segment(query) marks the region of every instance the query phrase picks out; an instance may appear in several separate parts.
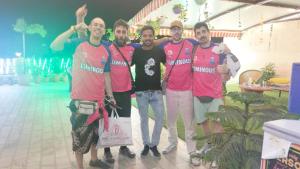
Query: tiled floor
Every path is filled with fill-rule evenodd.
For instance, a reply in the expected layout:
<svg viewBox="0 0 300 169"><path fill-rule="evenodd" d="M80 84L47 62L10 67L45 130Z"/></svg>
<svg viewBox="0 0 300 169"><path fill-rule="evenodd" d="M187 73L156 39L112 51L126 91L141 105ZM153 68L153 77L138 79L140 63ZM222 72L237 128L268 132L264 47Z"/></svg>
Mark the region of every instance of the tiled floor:
<svg viewBox="0 0 300 169"><path fill-rule="evenodd" d="M67 90L67 86L63 84L41 84L39 85L33 84L29 86L21 86L17 85L11 86L0 86L0 169L76 169L76 164L74 154L71 149L71 142L69 116L70 114L67 108L69 97ZM205 167L194 167L189 164L189 158L187 154L185 143L180 140L177 151L168 155L163 155L161 159L157 159L151 156L151 155L143 159L139 155L143 146L142 143L139 125L139 116L137 111L134 107L132 114L134 145L129 147L137 153L137 157L132 160L126 158L118 155L118 147L111 148L116 161L112 168L119 169L186 169L190 168L205 169ZM167 144L167 132L164 128L161 137L161 142L158 149L162 150ZM85 157L85 165L87 169L90 156L88 153ZM103 151L101 148L98 152L99 157L102 159ZM150 119L150 129L153 125L153 121Z"/></svg>

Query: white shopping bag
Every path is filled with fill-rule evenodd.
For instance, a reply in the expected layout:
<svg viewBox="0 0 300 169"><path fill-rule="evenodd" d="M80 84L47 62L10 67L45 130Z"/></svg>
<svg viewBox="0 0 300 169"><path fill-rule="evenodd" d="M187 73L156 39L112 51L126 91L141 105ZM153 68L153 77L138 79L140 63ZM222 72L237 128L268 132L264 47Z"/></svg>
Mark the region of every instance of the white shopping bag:
<svg viewBox="0 0 300 169"><path fill-rule="evenodd" d="M131 118L129 117L119 117L118 113L117 113L116 109L113 109L110 117L109 118L109 127L108 131L104 130L104 120L102 119L99 120L99 139L97 144L97 148L107 147L118 146L132 145L132 137Z"/></svg>

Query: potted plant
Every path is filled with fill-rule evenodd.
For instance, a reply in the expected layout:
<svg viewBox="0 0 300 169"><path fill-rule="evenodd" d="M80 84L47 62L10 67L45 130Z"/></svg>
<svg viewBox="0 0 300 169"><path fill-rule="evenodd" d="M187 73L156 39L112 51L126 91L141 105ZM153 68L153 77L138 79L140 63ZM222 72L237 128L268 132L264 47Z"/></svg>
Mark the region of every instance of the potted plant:
<svg viewBox="0 0 300 169"><path fill-rule="evenodd" d="M260 160L263 140L262 129L264 122L283 118L287 118L287 110L286 106L283 106L277 102L275 98L255 93L251 93L230 92L227 94L233 101L242 103L243 108L233 105L222 106L219 112L215 113L208 113L206 114L209 120L219 120L224 128L224 132L220 133L216 133L206 137L198 137L197 140L209 139L213 146L211 150L203 156L203 159L210 162L215 161L220 169L256 169L260 168Z"/></svg>
<svg viewBox="0 0 300 169"><path fill-rule="evenodd" d="M161 18L157 17L159 18L157 18L153 20L147 20L146 23L147 25L151 25L154 29L157 34L159 34L159 32L161 24Z"/></svg>
<svg viewBox="0 0 300 169"><path fill-rule="evenodd" d="M256 83L258 84L262 84L264 82L268 82L268 80L269 80L273 77L274 77L276 73L275 69L275 65L274 63L270 63L268 64L264 67L261 69L262 73L262 76L258 79Z"/></svg>
<svg viewBox="0 0 300 169"><path fill-rule="evenodd" d="M180 15L177 17L181 20L186 21L187 19L187 9L185 9L185 7L181 4L175 4L173 7L173 11L176 15Z"/></svg>
<svg viewBox="0 0 300 169"><path fill-rule="evenodd" d="M173 7L173 12L176 14L180 14L184 8L182 4L175 4Z"/></svg>

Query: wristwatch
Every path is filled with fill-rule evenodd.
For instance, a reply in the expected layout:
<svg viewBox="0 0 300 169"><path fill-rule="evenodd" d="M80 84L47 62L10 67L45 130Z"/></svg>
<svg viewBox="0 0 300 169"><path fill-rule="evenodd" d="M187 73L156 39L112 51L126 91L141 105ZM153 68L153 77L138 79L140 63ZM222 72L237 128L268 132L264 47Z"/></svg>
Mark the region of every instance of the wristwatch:
<svg viewBox="0 0 300 169"><path fill-rule="evenodd" d="M114 97L112 96L107 95L108 100L114 99Z"/></svg>

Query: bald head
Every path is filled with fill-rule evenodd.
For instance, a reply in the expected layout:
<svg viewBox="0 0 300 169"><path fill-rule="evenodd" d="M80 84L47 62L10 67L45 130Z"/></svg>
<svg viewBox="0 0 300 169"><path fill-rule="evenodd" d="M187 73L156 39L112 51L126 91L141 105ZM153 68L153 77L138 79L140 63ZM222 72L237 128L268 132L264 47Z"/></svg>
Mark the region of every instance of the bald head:
<svg viewBox="0 0 300 169"><path fill-rule="evenodd" d="M99 18L101 17L97 17L95 18L90 22L89 29L90 32L92 37L99 38L101 38L105 33L105 24L103 20L104 19Z"/></svg>
<svg viewBox="0 0 300 169"><path fill-rule="evenodd" d="M105 28L105 23L102 18L98 17L97 17L93 19L92 19L90 23L90 25L94 24L95 23L104 25Z"/></svg>

